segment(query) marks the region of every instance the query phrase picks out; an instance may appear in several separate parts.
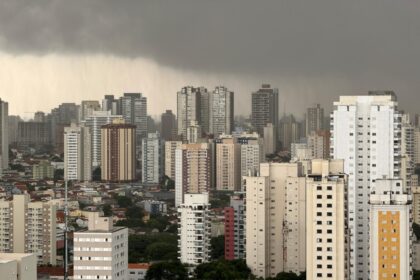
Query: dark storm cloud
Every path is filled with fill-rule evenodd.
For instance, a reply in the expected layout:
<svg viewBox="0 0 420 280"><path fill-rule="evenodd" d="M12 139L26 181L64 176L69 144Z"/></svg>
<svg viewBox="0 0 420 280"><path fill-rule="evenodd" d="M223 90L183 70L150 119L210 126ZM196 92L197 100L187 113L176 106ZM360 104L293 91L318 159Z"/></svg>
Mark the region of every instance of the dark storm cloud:
<svg viewBox="0 0 420 280"><path fill-rule="evenodd" d="M323 73L327 72L348 73L377 69L382 72L387 67L410 71L416 69L419 62L420 38L420 1L301 1L297 0L285 1L228 1L179 1L132 1L82 0L60 1L56 0L18 1L3 1L0 5L0 48L16 53L27 52L36 53L65 52L104 53L132 57L149 57L163 64L183 68L243 72L305 73L310 72Z"/></svg>
<svg viewBox="0 0 420 280"><path fill-rule="evenodd" d="M261 78L268 74L270 78L296 76L319 81L324 77L349 80L355 87L339 90L366 90L372 88L392 88L407 96L417 97L420 68L420 1L371 0L367 1L313 0L309 1L293 0L286 1L210 0L127 1L121 0L32 0L24 1L16 0L6 1L0 2L0 50L18 54L32 53L40 55L54 53L106 54L131 58L142 57L153 59L162 65L198 72L231 73ZM334 89L317 85L331 96Z"/></svg>

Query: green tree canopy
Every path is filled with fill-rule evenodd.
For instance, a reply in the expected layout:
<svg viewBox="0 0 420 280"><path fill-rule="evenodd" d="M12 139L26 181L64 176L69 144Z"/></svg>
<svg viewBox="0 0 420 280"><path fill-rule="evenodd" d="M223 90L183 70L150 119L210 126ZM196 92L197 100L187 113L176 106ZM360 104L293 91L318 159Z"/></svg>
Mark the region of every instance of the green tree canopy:
<svg viewBox="0 0 420 280"><path fill-rule="evenodd" d="M251 271L247 266L244 260L236 260L232 261L222 260L219 260L208 263L201 264L195 269L196 279L215 280L221 280L244 279L248 279L251 275Z"/></svg>
<svg viewBox="0 0 420 280"><path fill-rule="evenodd" d="M160 262L162 263L157 263L152 265L148 270L145 279L148 280L184 280L188 279L188 274L187 270L185 266L179 262Z"/></svg>

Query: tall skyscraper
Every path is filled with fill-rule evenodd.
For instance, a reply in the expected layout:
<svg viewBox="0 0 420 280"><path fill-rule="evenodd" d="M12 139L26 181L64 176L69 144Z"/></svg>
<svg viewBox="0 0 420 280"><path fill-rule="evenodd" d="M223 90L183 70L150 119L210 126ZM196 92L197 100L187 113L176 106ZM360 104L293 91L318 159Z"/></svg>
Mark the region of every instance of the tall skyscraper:
<svg viewBox="0 0 420 280"><path fill-rule="evenodd" d="M207 114L207 126L208 126L208 95L207 90L203 87L196 87L188 86L182 88L177 94L177 124L178 134L185 140L187 136L187 129L193 121L202 126L204 132L206 132L203 125L206 121L201 118ZM202 108L203 106L207 108Z"/></svg>
<svg viewBox="0 0 420 280"><path fill-rule="evenodd" d="M211 235L211 219L209 213L210 207L208 193L202 193L198 194L186 194L184 202L178 207L179 226L178 233L179 238L178 241L178 246L180 254L179 259L182 263L192 265L198 265L210 261L211 243L210 245Z"/></svg>
<svg viewBox="0 0 420 280"><path fill-rule="evenodd" d="M112 115L119 115L121 114L121 110L120 106L119 99L115 99L114 95L105 95L103 100L102 101L102 111L110 111Z"/></svg>
<svg viewBox="0 0 420 280"><path fill-rule="evenodd" d="M280 141L282 145L282 149L285 150L290 151L291 149L291 144L299 142L302 136L301 131L302 123L296 120L296 118L292 115L284 115L280 121L279 129L280 131L279 135L280 137Z"/></svg>
<svg viewBox="0 0 420 280"><path fill-rule="evenodd" d="M369 198L371 189L375 186L376 180L384 177L397 179L400 175L401 161L401 115L398 111L396 97L393 92L370 92L367 96L341 96L339 101L334 103L335 108L332 114L331 133L331 157L335 159L344 159L344 173L349 174L348 195L348 207L347 214L349 221L349 253L350 257L349 274L349 280L369 279Z"/></svg>
<svg viewBox="0 0 420 280"><path fill-rule="evenodd" d="M279 117L279 101L278 90L277 88L273 88L268 84L263 84L261 88L257 91L252 93L252 108L251 121L254 128L262 137L264 132L264 128L268 123L272 123L275 131L276 139L277 141L277 133Z"/></svg>
<svg viewBox="0 0 420 280"><path fill-rule="evenodd" d="M161 135L163 140L166 141L175 141L176 139L177 132L176 127L177 123L176 122L176 117L172 112L171 110L166 110L166 112L161 114Z"/></svg>
<svg viewBox="0 0 420 280"><path fill-rule="evenodd" d="M187 193L200 193L209 192L211 185L211 154L209 144L205 143L200 144L183 144L181 148L176 150L175 155L175 206L181 205L184 201L184 195Z"/></svg>
<svg viewBox="0 0 420 280"><path fill-rule="evenodd" d="M38 264L46 264L56 265L56 206L48 202L31 202L28 194L14 195L12 201L0 201L0 219L1 223L0 230L1 237L0 242L0 252L9 253L34 253L37 257Z"/></svg>
<svg viewBox="0 0 420 280"><path fill-rule="evenodd" d="M214 135L215 138L222 134L230 134L234 128L234 93L226 88L227 87L219 86L209 93L209 133Z"/></svg>
<svg viewBox="0 0 420 280"><path fill-rule="evenodd" d="M164 152L163 143L158 132L154 133L149 133L147 138L143 138L142 149L142 183L145 184L159 184L159 183L163 176L164 166Z"/></svg>
<svg viewBox="0 0 420 280"><path fill-rule="evenodd" d="M313 160L311 164L311 171L306 180L306 276L308 280L329 279L343 280L348 279L348 251L346 239L347 224L346 213L346 207L347 175L344 174L344 164L343 160Z"/></svg>
<svg viewBox="0 0 420 280"><path fill-rule="evenodd" d="M230 206L224 208L225 224L225 260L245 259L245 208L244 193L236 193L230 197Z"/></svg>
<svg viewBox="0 0 420 280"><path fill-rule="evenodd" d="M176 171L175 164L175 157L176 149L180 149L182 145L182 141L166 141L164 145L165 145L165 150L164 154L165 158L165 165L164 163L165 169L165 175L172 179L173 180L175 180L175 169Z"/></svg>
<svg viewBox="0 0 420 280"><path fill-rule="evenodd" d="M18 127L19 123L23 120L18 116L8 116L8 133L9 139L8 141L9 145L16 146L18 139Z"/></svg>
<svg viewBox="0 0 420 280"><path fill-rule="evenodd" d="M123 227L113 227L112 222L112 218L108 217L99 217L99 212L90 212L88 218L88 229L74 233L74 279L106 279L127 280L129 276L128 273L128 229Z"/></svg>
<svg viewBox="0 0 420 280"><path fill-rule="evenodd" d="M312 133L312 132L316 132L320 130L324 130L324 118L325 120L324 113L324 109L319 105L321 104L317 104L316 107L311 107L307 109L306 118L306 136Z"/></svg>
<svg viewBox="0 0 420 280"><path fill-rule="evenodd" d="M277 138L276 131L278 130L274 128L273 124L269 123L263 128L263 134L265 153L268 154L272 154L276 152L277 146L277 142L276 144Z"/></svg>
<svg viewBox="0 0 420 280"><path fill-rule="evenodd" d="M307 135L307 141L308 147L311 151L312 155L312 158L317 159L329 159L330 155L330 140L331 136L330 131L326 130L319 130L316 132L311 132L311 133Z"/></svg>
<svg viewBox="0 0 420 280"><path fill-rule="evenodd" d="M136 126L136 151L138 155L141 151L141 139L147 137L147 98L140 93L124 93L124 96L120 98L121 114L124 118L127 124L131 124Z"/></svg>
<svg viewBox="0 0 420 280"><path fill-rule="evenodd" d="M371 280L390 279L412 279L412 235L411 197L408 193L407 187L402 179L385 179L376 179L375 185L371 187L370 204L370 277Z"/></svg>
<svg viewBox="0 0 420 280"><path fill-rule="evenodd" d="M93 111L92 114L85 118L84 122L85 126L90 128L91 135L92 141L92 166L97 167L101 165L101 126L112 123L113 120L121 119L123 117L120 115L114 115L109 111Z"/></svg>
<svg viewBox="0 0 420 280"><path fill-rule="evenodd" d="M102 126L101 131L101 174L102 180L115 182L126 181L131 181L135 179L136 175L136 126L131 124L127 124L122 120L113 120L113 123Z"/></svg>
<svg viewBox="0 0 420 280"><path fill-rule="evenodd" d="M70 127L66 127L64 133L64 177L66 180L89 181L92 179L91 141L91 133L89 128L82 125L77 125L72 123Z"/></svg>
<svg viewBox="0 0 420 280"><path fill-rule="evenodd" d="M249 134L243 133L239 135L237 140L240 145L240 181L241 189L243 186L243 176L255 175L259 170L260 164L265 162L265 151L263 141L264 141L256 132Z"/></svg>
<svg viewBox="0 0 420 280"><path fill-rule="evenodd" d="M101 110L101 107L99 101L93 100L92 101L88 100L85 100L81 102L81 104L79 114L79 121L84 121L87 117L92 115L93 113L93 112Z"/></svg>
<svg viewBox="0 0 420 280"><path fill-rule="evenodd" d="M262 163L260 167L260 176L244 176L246 191L246 263L254 275L265 278L274 277L281 272L292 272L299 273L305 270L306 266L305 253L306 230L305 211L305 177L303 177L303 169L301 163Z"/></svg>
<svg viewBox="0 0 420 280"><path fill-rule="evenodd" d="M236 138L230 135L222 135L217 139L215 140L216 146L216 190L235 191L239 191L241 184L241 147Z"/></svg>
<svg viewBox="0 0 420 280"><path fill-rule="evenodd" d="M9 138L8 131L9 127L8 110L8 103L0 99L0 154L0 175L2 175L3 171L3 170L8 169L9 165Z"/></svg>

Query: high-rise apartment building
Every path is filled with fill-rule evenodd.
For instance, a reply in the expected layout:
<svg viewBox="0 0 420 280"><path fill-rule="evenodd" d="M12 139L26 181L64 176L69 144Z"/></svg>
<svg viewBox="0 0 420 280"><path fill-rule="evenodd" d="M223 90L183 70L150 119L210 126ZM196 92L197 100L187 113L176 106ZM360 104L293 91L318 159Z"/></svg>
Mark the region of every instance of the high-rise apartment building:
<svg viewBox="0 0 420 280"><path fill-rule="evenodd" d="M274 128L273 124L269 123L263 128L263 134L265 153L268 154L272 154L276 152L277 144L277 137L276 133L277 129Z"/></svg>
<svg viewBox="0 0 420 280"><path fill-rule="evenodd" d="M414 130L414 164L418 165L419 163L420 165L420 128L416 127Z"/></svg>
<svg viewBox="0 0 420 280"><path fill-rule="evenodd" d="M299 273L305 270L306 266L305 253L306 230L305 209L305 179L303 175L303 169L301 163L262 163L260 167L260 176L244 176L246 191L246 263L256 277L274 277L281 272L290 272Z"/></svg>
<svg viewBox="0 0 420 280"><path fill-rule="evenodd" d="M282 149L285 150L290 151L291 149L291 144L299 142L302 136L301 130L302 124L301 122L297 121L293 115L284 115L280 121L279 128L279 133L280 141L282 145Z"/></svg>
<svg viewBox="0 0 420 280"><path fill-rule="evenodd" d="M136 126L136 151L138 155L141 151L141 139L147 137L147 98L140 93L124 93L124 96L120 98L121 114L124 118L127 124L131 124Z"/></svg>
<svg viewBox="0 0 420 280"><path fill-rule="evenodd" d="M416 184L412 184L412 176L415 172L415 130L413 125L408 114L403 114L401 120L401 178L403 178L405 185L409 187Z"/></svg>
<svg viewBox="0 0 420 280"><path fill-rule="evenodd" d="M93 113L93 112L101 110L101 107L99 101L93 100L88 100L90 101L85 100L81 102L79 114L79 121L82 121L86 119L87 117L92 115Z"/></svg>
<svg viewBox="0 0 420 280"><path fill-rule="evenodd" d="M230 199L230 206L224 208L225 240L225 260L245 259L245 208L244 193L237 193L232 195Z"/></svg>
<svg viewBox="0 0 420 280"><path fill-rule="evenodd" d="M411 199L403 180L399 179L389 179L385 178L376 180L375 185L371 187L370 204L370 278L371 280L390 279L412 279L412 234Z"/></svg>
<svg viewBox="0 0 420 280"><path fill-rule="evenodd" d="M92 141L91 147L92 153L92 166L97 167L101 165L101 127L104 125L109 124L113 122L113 120L121 119L123 117L120 115L114 115L109 111L93 111L91 115L87 116L84 121L85 126L90 128L91 135Z"/></svg>
<svg viewBox="0 0 420 280"><path fill-rule="evenodd" d="M3 171L3 170L8 169L9 165L9 137L8 132L9 128L8 109L8 103L0 99L0 175L2 175Z"/></svg>
<svg viewBox="0 0 420 280"><path fill-rule="evenodd" d="M113 123L102 126L101 131L101 174L102 180L115 182L126 181L131 181L135 179L136 175L136 126L131 124L127 124L122 120L115 119Z"/></svg>
<svg viewBox="0 0 420 280"><path fill-rule="evenodd" d="M74 232L74 274L73 279L104 279L127 280L129 276L128 271L128 229L123 227L113 227L112 222L112 218L106 217L99 217L99 213L95 212L91 212L88 216L88 229L84 231Z"/></svg>
<svg viewBox="0 0 420 280"><path fill-rule="evenodd" d="M200 193L209 192L211 185L211 153L209 144L205 143L199 144L183 144L180 149L177 149L175 153L175 205L178 206L184 202L184 195L188 193Z"/></svg>
<svg viewBox="0 0 420 280"><path fill-rule="evenodd" d="M203 87L196 87L188 86L182 88L177 94L177 124L178 134L185 140L187 136L187 128L194 122L202 126L204 131L202 116L208 115L208 102L206 104L206 100L208 101L208 95L207 90ZM202 108L203 106L207 108ZM207 119L208 122L208 116Z"/></svg>
<svg viewBox="0 0 420 280"><path fill-rule="evenodd" d="M119 99L115 99L114 95L105 95L103 100L102 101L102 111L110 111L112 115L119 115L121 114L121 110L120 106Z"/></svg>
<svg viewBox="0 0 420 280"><path fill-rule="evenodd" d="M8 141L9 145L11 145L15 146L17 144L18 138L18 124L23 120L18 116L8 116Z"/></svg>
<svg viewBox="0 0 420 280"><path fill-rule="evenodd" d="M409 189L411 189L412 197L412 208L413 222L420 225L420 186L413 186Z"/></svg>
<svg viewBox="0 0 420 280"><path fill-rule="evenodd" d="M31 202L28 194L22 195L14 195L12 201L0 201L0 208L1 225L0 230L0 252L7 253L32 253L36 255L39 264L47 264L56 265L56 206L47 202Z"/></svg>
<svg viewBox="0 0 420 280"><path fill-rule="evenodd" d="M185 139L187 143L198 143L201 138L202 134L202 127L195 121L191 121L190 125L187 128L186 140L185 138L184 141Z"/></svg>
<svg viewBox="0 0 420 280"><path fill-rule="evenodd" d="M311 151L312 155L312 158L317 159L329 159L330 155L330 140L331 136L330 131L326 130L318 130L307 135L307 141L308 147Z"/></svg>
<svg viewBox="0 0 420 280"><path fill-rule="evenodd" d="M159 183L163 176L164 166L164 152L163 143L158 132L154 133L149 133L147 138L143 138L142 149L142 183L145 184L159 184Z"/></svg>
<svg viewBox="0 0 420 280"><path fill-rule="evenodd" d="M175 169L176 171L175 165L176 161L175 160L175 155L176 149L180 149L182 145L182 141L166 141L164 145L165 145L165 153L164 151L165 161L164 165L165 169L165 175L167 176L173 180L175 180Z"/></svg>
<svg viewBox="0 0 420 280"><path fill-rule="evenodd" d="M312 133L312 132L316 132L320 130L324 130L324 118L325 120L324 113L324 109L320 106L322 105L318 104L314 107L307 108L306 117L306 136Z"/></svg>
<svg viewBox="0 0 420 280"><path fill-rule="evenodd" d="M82 125L77 125L72 123L70 127L66 127L64 133L64 178L67 180L86 181L90 181L92 177L91 143L91 136L90 129Z"/></svg>
<svg viewBox="0 0 420 280"><path fill-rule="evenodd" d="M252 93L252 106L251 121L252 125L257 132L262 136L264 135L264 127L269 123L273 124L275 138L277 141L277 133L279 117L279 101L278 90L277 88L273 88L268 84L263 84L261 88L257 91Z"/></svg>
<svg viewBox="0 0 420 280"><path fill-rule="evenodd" d="M393 92L370 92L367 96L341 96L339 101L334 103L335 108L332 114L331 129L331 158L344 160L344 173L349 174L348 193L348 205L347 214L349 221L349 280L360 280L369 279L370 270L369 265L369 198L371 189L375 186L376 180L384 177L397 179L400 175L401 161L401 115L398 111L396 97Z"/></svg>
<svg viewBox="0 0 420 280"><path fill-rule="evenodd" d="M50 127L49 123L43 122L36 122L32 121L26 122L22 121L18 123L18 130L17 143L19 146L28 147L28 146L33 147L40 147L51 144L51 137Z"/></svg>
<svg viewBox="0 0 420 280"><path fill-rule="evenodd" d="M230 135L222 135L217 139L215 140L216 146L216 190L235 191L239 191L241 184L241 147L236 138Z"/></svg>
<svg viewBox="0 0 420 280"><path fill-rule="evenodd" d="M214 135L214 137L224 134L231 134L234 127L234 93L226 88L227 87L219 86L209 93L209 133Z"/></svg>
<svg viewBox="0 0 420 280"><path fill-rule="evenodd" d="M198 265L210 261L211 243L210 245L211 235L211 219L209 213L210 207L208 193L201 193L199 194L186 194L184 202L178 207L179 226L178 231L178 239L179 259L182 263L192 265Z"/></svg>
<svg viewBox="0 0 420 280"><path fill-rule="evenodd" d="M263 140L257 133L248 134L244 133L238 136L237 141L240 146L240 184L242 189L243 183L242 177L245 176L254 175L259 171L260 163L263 163L265 160L265 152Z"/></svg>
<svg viewBox="0 0 420 280"><path fill-rule="evenodd" d="M343 280L348 279L348 251L346 239L347 224L346 215L347 175L344 174L344 164L343 160L313 160L311 164L311 170L306 179L306 276L308 280L317 280L330 279Z"/></svg>
<svg viewBox="0 0 420 280"><path fill-rule="evenodd" d="M177 125L176 118L175 114L173 114L172 110L166 110L166 112L161 114L161 135L163 140L166 141L175 141L177 137Z"/></svg>

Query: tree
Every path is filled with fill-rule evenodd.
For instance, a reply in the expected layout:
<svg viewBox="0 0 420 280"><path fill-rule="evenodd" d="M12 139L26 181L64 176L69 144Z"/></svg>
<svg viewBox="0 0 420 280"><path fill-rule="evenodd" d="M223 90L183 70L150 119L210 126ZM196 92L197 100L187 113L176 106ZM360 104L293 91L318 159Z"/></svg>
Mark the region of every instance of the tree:
<svg viewBox="0 0 420 280"><path fill-rule="evenodd" d="M419 225L415 223L414 222L412 226L413 230L413 231L416 236L417 240L420 240L420 225Z"/></svg>
<svg viewBox="0 0 420 280"><path fill-rule="evenodd" d="M251 276L251 272L243 260L226 261L221 259L216 261L211 262L198 265L195 271L196 277L197 279L216 280L222 280L243 279L247 279Z"/></svg>
<svg viewBox="0 0 420 280"><path fill-rule="evenodd" d="M92 173L92 181L101 181L102 177L101 179L101 167L98 167L94 169Z"/></svg>
<svg viewBox="0 0 420 280"><path fill-rule="evenodd" d="M160 234L146 235L129 235L129 262L131 263L146 262L164 260L170 260L177 261L177 236L173 234L159 233Z"/></svg>
<svg viewBox="0 0 420 280"><path fill-rule="evenodd" d="M112 216L113 212L112 214L112 210L111 205L107 204L105 204L102 208L102 210L104 214L105 217L108 217Z"/></svg>
<svg viewBox="0 0 420 280"><path fill-rule="evenodd" d="M64 169L58 169L54 170L54 179L55 181L64 180Z"/></svg>
<svg viewBox="0 0 420 280"><path fill-rule="evenodd" d="M133 204L133 203L130 197L124 196L118 196L117 198L117 202L119 206L119 207L123 208L127 208Z"/></svg>
<svg viewBox="0 0 420 280"><path fill-rule="evenodd" d="M145 279L148 280L184 280L188 279L188 272L185 266L179 262L160 262L162 263L157 263L152 265L148 270Z"/></svg>
<svg viewBox="0 0 420 280"><path fill-rule="evenodd" d="M214 260L220 259L224 258L224 251L225 243L225 239L223 235L215 237L214 236L211 240L211 258Z"/></svg>

